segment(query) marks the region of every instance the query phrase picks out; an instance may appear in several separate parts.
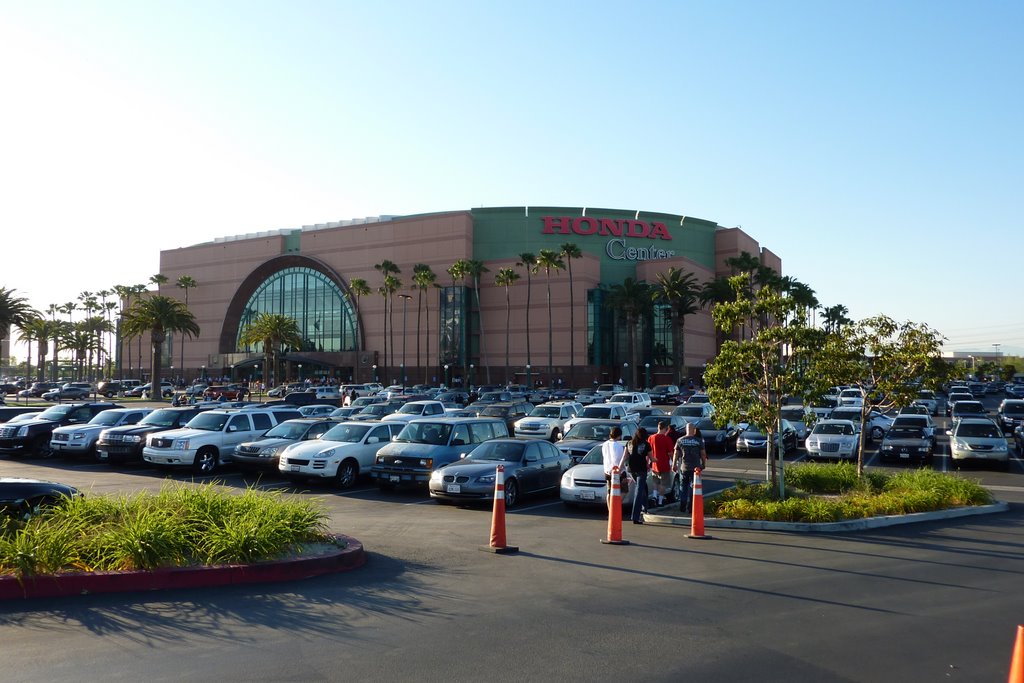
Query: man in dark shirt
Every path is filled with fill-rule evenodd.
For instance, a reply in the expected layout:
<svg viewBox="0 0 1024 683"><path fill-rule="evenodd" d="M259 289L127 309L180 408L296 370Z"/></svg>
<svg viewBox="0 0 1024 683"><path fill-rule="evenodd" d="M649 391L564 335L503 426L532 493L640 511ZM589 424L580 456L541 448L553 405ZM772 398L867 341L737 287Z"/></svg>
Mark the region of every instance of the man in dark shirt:
<svg viewBox="0 0 1024 683"><path fill-rule="evenodd" d="M672 467L680 472L681 480L681 490L680 511L686 514L692 513L693 496L692 491L694 476L694 471L698 468L704 469L706 467L707 457L703 439L693 423L688 422L683 436L678 439L673 450Z"/></svg>

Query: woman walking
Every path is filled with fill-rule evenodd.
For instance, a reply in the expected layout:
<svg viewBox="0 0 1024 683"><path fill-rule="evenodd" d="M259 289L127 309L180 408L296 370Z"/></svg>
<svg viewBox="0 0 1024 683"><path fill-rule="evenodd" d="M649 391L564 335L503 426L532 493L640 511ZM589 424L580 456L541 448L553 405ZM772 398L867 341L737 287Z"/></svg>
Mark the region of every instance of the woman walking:
<svg viewBox="0 0 1024 683"><path fill-rule="evenodd" d="M634 524L643 524L642 513L646 512L646 506L648 495L648 486L647 482L651 453L651 447L648 441L648 434L644 428L638 428L625 447L625 455L630 476L636 481L631 517Z"/></svg>

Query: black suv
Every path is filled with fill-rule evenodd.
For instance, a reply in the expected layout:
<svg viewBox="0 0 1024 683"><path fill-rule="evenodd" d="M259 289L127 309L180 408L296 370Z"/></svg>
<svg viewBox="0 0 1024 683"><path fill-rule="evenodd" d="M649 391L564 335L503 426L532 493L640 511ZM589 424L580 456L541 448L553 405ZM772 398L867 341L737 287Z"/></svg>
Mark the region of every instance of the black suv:
<svg viewBox="0 0 1024 683"><path fill-rule="evenodd" d="M130 461L141 461L143 449L149 434L180 428L201 412L215 406L197 406L156 409L136 424L110 428L101 432L96 445L97 461L115 463Z"/></svg>
<svg viewBox="0 0 1024 683"><path fill-rule="evenodd" d="M53 454L50 445L52 433L55 428L62 426L87 423L97 414L109 409L124 407L117 404L105 402L90 402L56 405L51 407L29 420L20 421L12 425L0 425L0 453L13 455L34 453L44 457L49 457Z"/></svg>

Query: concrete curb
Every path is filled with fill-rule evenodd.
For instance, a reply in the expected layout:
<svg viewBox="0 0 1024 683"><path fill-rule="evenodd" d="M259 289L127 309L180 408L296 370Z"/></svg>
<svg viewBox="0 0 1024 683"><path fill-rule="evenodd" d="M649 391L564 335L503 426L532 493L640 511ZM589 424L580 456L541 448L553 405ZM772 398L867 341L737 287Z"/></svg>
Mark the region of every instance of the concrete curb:
<svg viewBox="0 0 1024 683"><path fill-rule="evenodd" d="M706 516L704 522L706 528L722 528L809 533L829 533L861 531L870 529L979 515L1000 513L1009 510L1009 504L1005 502L998 502L990 505L978 506L969 506L937 511L867 518L829 523L794 523L754 520L720 519ZM645 514L645 523L669 526L683 526L688 529L691 525L691 518L682 516L654 514Z"/></svg>
<svg viewBox="0 0 1024 683"><path fill-rule="evenodd" d="M13 576L0 576L0 600L64 597L88 594L183 589L299 580L327 574L353 570L366 564L366 554L361 541L338 533L335 537L347 545L315 556L245 565L228 565L205 567L185 567L140 571L72 573L31 577L21 580Z"/></svg>

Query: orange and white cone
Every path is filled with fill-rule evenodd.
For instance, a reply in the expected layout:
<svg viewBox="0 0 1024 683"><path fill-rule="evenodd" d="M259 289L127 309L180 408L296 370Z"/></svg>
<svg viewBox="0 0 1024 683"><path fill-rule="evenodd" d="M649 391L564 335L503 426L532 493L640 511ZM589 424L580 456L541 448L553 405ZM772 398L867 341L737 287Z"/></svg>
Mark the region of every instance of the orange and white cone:
<svg viewBox="0 0 1024 683"><path fill-rule="evenodd" d="M691 519L691 530L687 537L695 539L709 539L713 537L704 534L704 511L702 487L701 474L701 469L697 468L694 472L693 489L693 495Z"/></svg>
<svg viewBox="0 0 1024 683"><path fill-rule="evenodd" d="M1024 625L1019 625L1017 631L1016 639L1009 672L1008 683L1024 683Z"/></svg>
<svg viewBox="0 0 1024 683"><path fill-rule="evenodd" d="M616 545L626 545L630 542L622 539L622 511L620 477L619 467L613 467L611 478L611 490L609 498L609 515L607 533L607 538L601 540L602 543Z"/></svg>
<svg viewBox="0 0 1024 683"><path fill-rule="evenodd" d="M496 469L494 501L489 546L482 547L481 550L501 554L518 552L519 548L514 546L507 546L506 541L505 510L504 465L498 465Z"/></svg>

